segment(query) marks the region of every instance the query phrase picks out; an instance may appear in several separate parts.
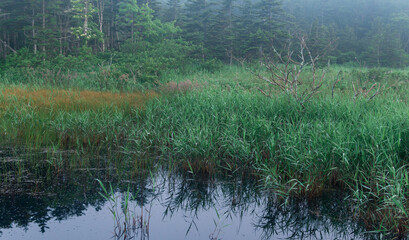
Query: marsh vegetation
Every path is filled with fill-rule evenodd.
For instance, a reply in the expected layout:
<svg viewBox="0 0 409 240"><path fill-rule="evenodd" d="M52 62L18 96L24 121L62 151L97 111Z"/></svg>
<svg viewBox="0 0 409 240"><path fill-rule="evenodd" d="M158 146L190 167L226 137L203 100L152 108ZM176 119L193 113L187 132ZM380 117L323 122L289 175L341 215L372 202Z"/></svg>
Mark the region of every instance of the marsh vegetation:
<svg viewBox="0 0 409 240"><path fill-rule="evenodd" d="M52 177L68 175L73 169L82 168L87 172L93 169L106 169L112 175L130 179L159 164L195 175L250 176L278 196L284 205L292 197L312 199L319 198L328 191L336 190L346 192L345 199L353 206L349 213L356 220L363 220L368 230L391 234L403 234L406 228L407 210L406 198L409 184L406 160L408 155L408 134L407 82L395 81L396 77L406 79L407 71L367 70L335 67L328 71L326 80L315 97L301 106L294 98L277 90L242 67L225 67L214 73L200 72L190 75L173 75L171 82L193 82L189 91L166 91L166 84L154 90L128 93L90 92L82 97L83 91L50 89L27 90L20 86L4 86L1 101L2 149L9 149L16 157L5 154L1 164L2 194L35 193ZM366 94L356 94L357 89L369 89L377 80L377 74L382 74L382 94L370 100ZM260 90L271 93L275 97L267 98ZM121 172L130 168L135 169L127 174ZM18 158L26 155L26 161ZM334 87L339 76L341 80Z"/></svg>
<svg viewBox="0 0 409 240"><path fill-rule="evenodd" d="M323 238L317 233L336 238L406 238L409 232L409 110L408 106L409 86L408 5L406 1L339 1L263 1L221 1L208 4L204 1L188 1L181 6L178 1L172 0L162 9L152 1L115 0L9 1L0 2L0 50L2 57L0 67L0 201L4 202L1 215L8 216L0 226L0 230L16 225L27 227L29 222L37 222L44 233L50 215L58 220L71 216L72 211L79 215L87 204L105 209L114 216L114 234L119 239L129 239L136 234L149 239L150 203L155 202L160 192L167 191L156 206L168 203L165 215L178 208L186 212L214 211L212 228L205 230L209 239L220 239L228 225L225 220L252 205L254 212L262 216L255 225L262 231L253 238L271 239L276 236L292 238ZM36 204L25 214L23 198L28 196ZM219 200L230 204L227 209L217 204ZM198 228L192 221L187 229ZM66 197L61 189L73 193ZM71 207L62 209L52 204Z"/></svg>

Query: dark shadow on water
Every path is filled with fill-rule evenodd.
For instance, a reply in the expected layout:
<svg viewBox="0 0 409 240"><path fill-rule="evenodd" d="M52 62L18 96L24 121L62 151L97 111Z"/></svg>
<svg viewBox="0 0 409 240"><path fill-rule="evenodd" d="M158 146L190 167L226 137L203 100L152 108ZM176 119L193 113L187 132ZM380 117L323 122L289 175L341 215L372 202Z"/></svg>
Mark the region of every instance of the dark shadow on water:
<svg viewBox="0 0 409 240"><path fill-rule="evenodd" d="M64 225L64 231L79 232L88 239L111 239L115 225L109 210L110 203L99 193L102 191L95 179L101 179L105 186L112 185L115 193L121 201L128 188L132 198L129 211L136 227L133 237L137 239L284 239L371 239L377 237L364 234L365 228L351 216L352 210L342 193L333 191L325 192L322 197L313 200L293 198L283 201L274 194L264 189L253 179L238 177L202 177L184 173L179 173L160 170L154 173L132 178L120 178L109 170L90 168L86 170L73 170L68 173L58 173L50 174L48 169L37 170L37 177L42 179L40 185L33 184L34 179L14 183L16 187L29 187L25 190L10 192L10 182L7 191L0 191L0 236L16 239L52 239L55 233L63 239L67 232L58 232ZM87 224L75 225L76 221L85 218ZM141 225L146 227L142 238ZM76 226L70 230L70 223ZM95 230L95 234L91 233L90 229Z"/></svg>

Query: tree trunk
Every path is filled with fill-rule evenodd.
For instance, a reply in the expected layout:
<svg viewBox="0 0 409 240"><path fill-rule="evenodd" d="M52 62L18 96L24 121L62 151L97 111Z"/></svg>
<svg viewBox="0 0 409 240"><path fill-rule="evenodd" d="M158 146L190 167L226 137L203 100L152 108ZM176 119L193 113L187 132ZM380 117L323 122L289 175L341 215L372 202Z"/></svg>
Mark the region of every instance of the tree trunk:
<svg viewBox="0 0 409 240"><path fill-rule="evenodd" d="M132 16L131 29L131 39L133 43L134 41L134 12L132 12Z"/></svg>
<svg viewBox="0 0 409 240"><path fill-rule="evenodd" d="M229 43L229 50L230 54L229 58L229 64L232 65L233 61L233 48L232 31L232 27L233 29L232 23L233 19L232 6L232 2L230 2L229 9L229 32L230 36Z"/></svg>
<svg viewBox="0 0 409 240"><path fill-rule="evenodd" d="M99 25L99 29L102 34L102 52L105 52L105 38L103 32L103 26L104 16L105 0L99 0L97 1L98 7L98 13Z"/></svg>
<svg viewBox="0 0 409 240"><path fill-rule="evenodd" d="M46 25L45 8L45 0L42 0L42 24L43 34L43 38L42 45L43 43L42 50L45 54L46 49L45 44L45 38L44 34L45 36Z"/></svg>
<svg viewBox="0 0 409 240"><path fill-rule="evenodd" d="M109 32L110 46L111 49L114 49L115 47L115 38L114 27L115 23L114 21L115 17L114 6L113 0L110 0L111 12L111 19L110 28L108 32Z"/></svg>
<svg viewBox="0 0 409 240"><path fill-rule="evenodd" d="M107 35L106 48L109 48L107 49L111 48L111 24L108 24L107 27Z"/></svg>
<svg viewBox="0 0 409 240"><path fill-rule="evenodd" d="M4 53L6 49L4 48L3 44L0 44L0 53ZM4 55L3 54L2 58L5 59Z"/></svg>
<svg viewBox="0 0 409 240"><path fill-rule="evenodd" d="M87 40L88 34L88 21L89 5L89 0L85 0L84 3L85 3L84 12L84 19L83 30L83 34L86 40L85 40L86 42L86 46L88 43L88 38Z"/></svg>
<svg viewBox="0 0 409 240"><path fill-rule="evenodd" d="M63 41L67 42L68 36L68 31L70 24L70 18L67 16L65 16L64 38L65 40ZM69 41L68 39L68 43L63 49L63 54L67 54L70 50L70 46Z"/></svg>
<svg viewBox="0 0 409 240"><path fill-rule="evenodd" d="M64 54L63 53L63 49L62 47L63 39L62 41L63 37L63 24L61 15L59 15L58 19L59 17L60 27L60 32L59 47L60 55Z"/></svg>
<svg viewBox="0 0 409 240"><path fill-rule="evenodd" d="M4 46L4 59L8 58L7 57L7 41L6 43L7 36L5 31L3 34L4 38L3 36L4 41L2 41Z"/></svg>
<svg viewBox="0 0 409 240"><path fill-rule="evenodd" d="M37 54L37 45L36 40L35 25L35 10L33 6L32 12L33 10L32 23L32 32L33 44L33 48L34 54Z"/></svg>

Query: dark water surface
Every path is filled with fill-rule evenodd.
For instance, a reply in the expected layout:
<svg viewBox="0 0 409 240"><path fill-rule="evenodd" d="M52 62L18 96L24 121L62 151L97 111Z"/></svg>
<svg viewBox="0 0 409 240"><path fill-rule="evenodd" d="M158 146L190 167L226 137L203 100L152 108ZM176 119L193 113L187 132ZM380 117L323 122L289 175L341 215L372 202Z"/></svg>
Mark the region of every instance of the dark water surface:
<svg viewBox="0 0 409 240"><path fill-rule="evenodd" d="M356 239L367 239L363 227L351 217L352 208L344 200L345 196L338 192L326 192L321 198L313 200L290 198L285 202L277 199L276 195L263 189L255 179L227 177L212 178L184 173L172 173L162 170L126 181L106 169L79 168L69 173L46 173L40 171L33 179L26 179L19 182L4 181L0 193L0 239L88 239L92 240L111 239L223 239ZM113 195L110 200L101 195L102 189L95 178L101 179L108 190L111 182ZM127 210L123 210L127 191L131 199ZM14 190L11 184L15 186L26 190ZM42 176L41 184L34 180ZM129 231L123 231L125 225ZM116 221L112 212L116 213Z"/></svg>

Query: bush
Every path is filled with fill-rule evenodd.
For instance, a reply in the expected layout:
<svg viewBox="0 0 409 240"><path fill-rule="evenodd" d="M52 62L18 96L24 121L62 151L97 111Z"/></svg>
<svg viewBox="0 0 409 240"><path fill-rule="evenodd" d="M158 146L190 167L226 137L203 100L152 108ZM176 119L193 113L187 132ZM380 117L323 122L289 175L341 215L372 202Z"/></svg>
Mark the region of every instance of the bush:
<svg viewBox="0 0 409 240"><path fill-rule="evenodd" d="M123 45L121 50L114 59L114 63L123 74L127 74L131 76L139 82L153 82L158 79L163 72L168 69L174 69L181 68L188 60L187 56L190 49L190 47L187 43L180 40L166 39L157 43L152 43L144 41L139 41L133 42L129 40Z"/></svg>

